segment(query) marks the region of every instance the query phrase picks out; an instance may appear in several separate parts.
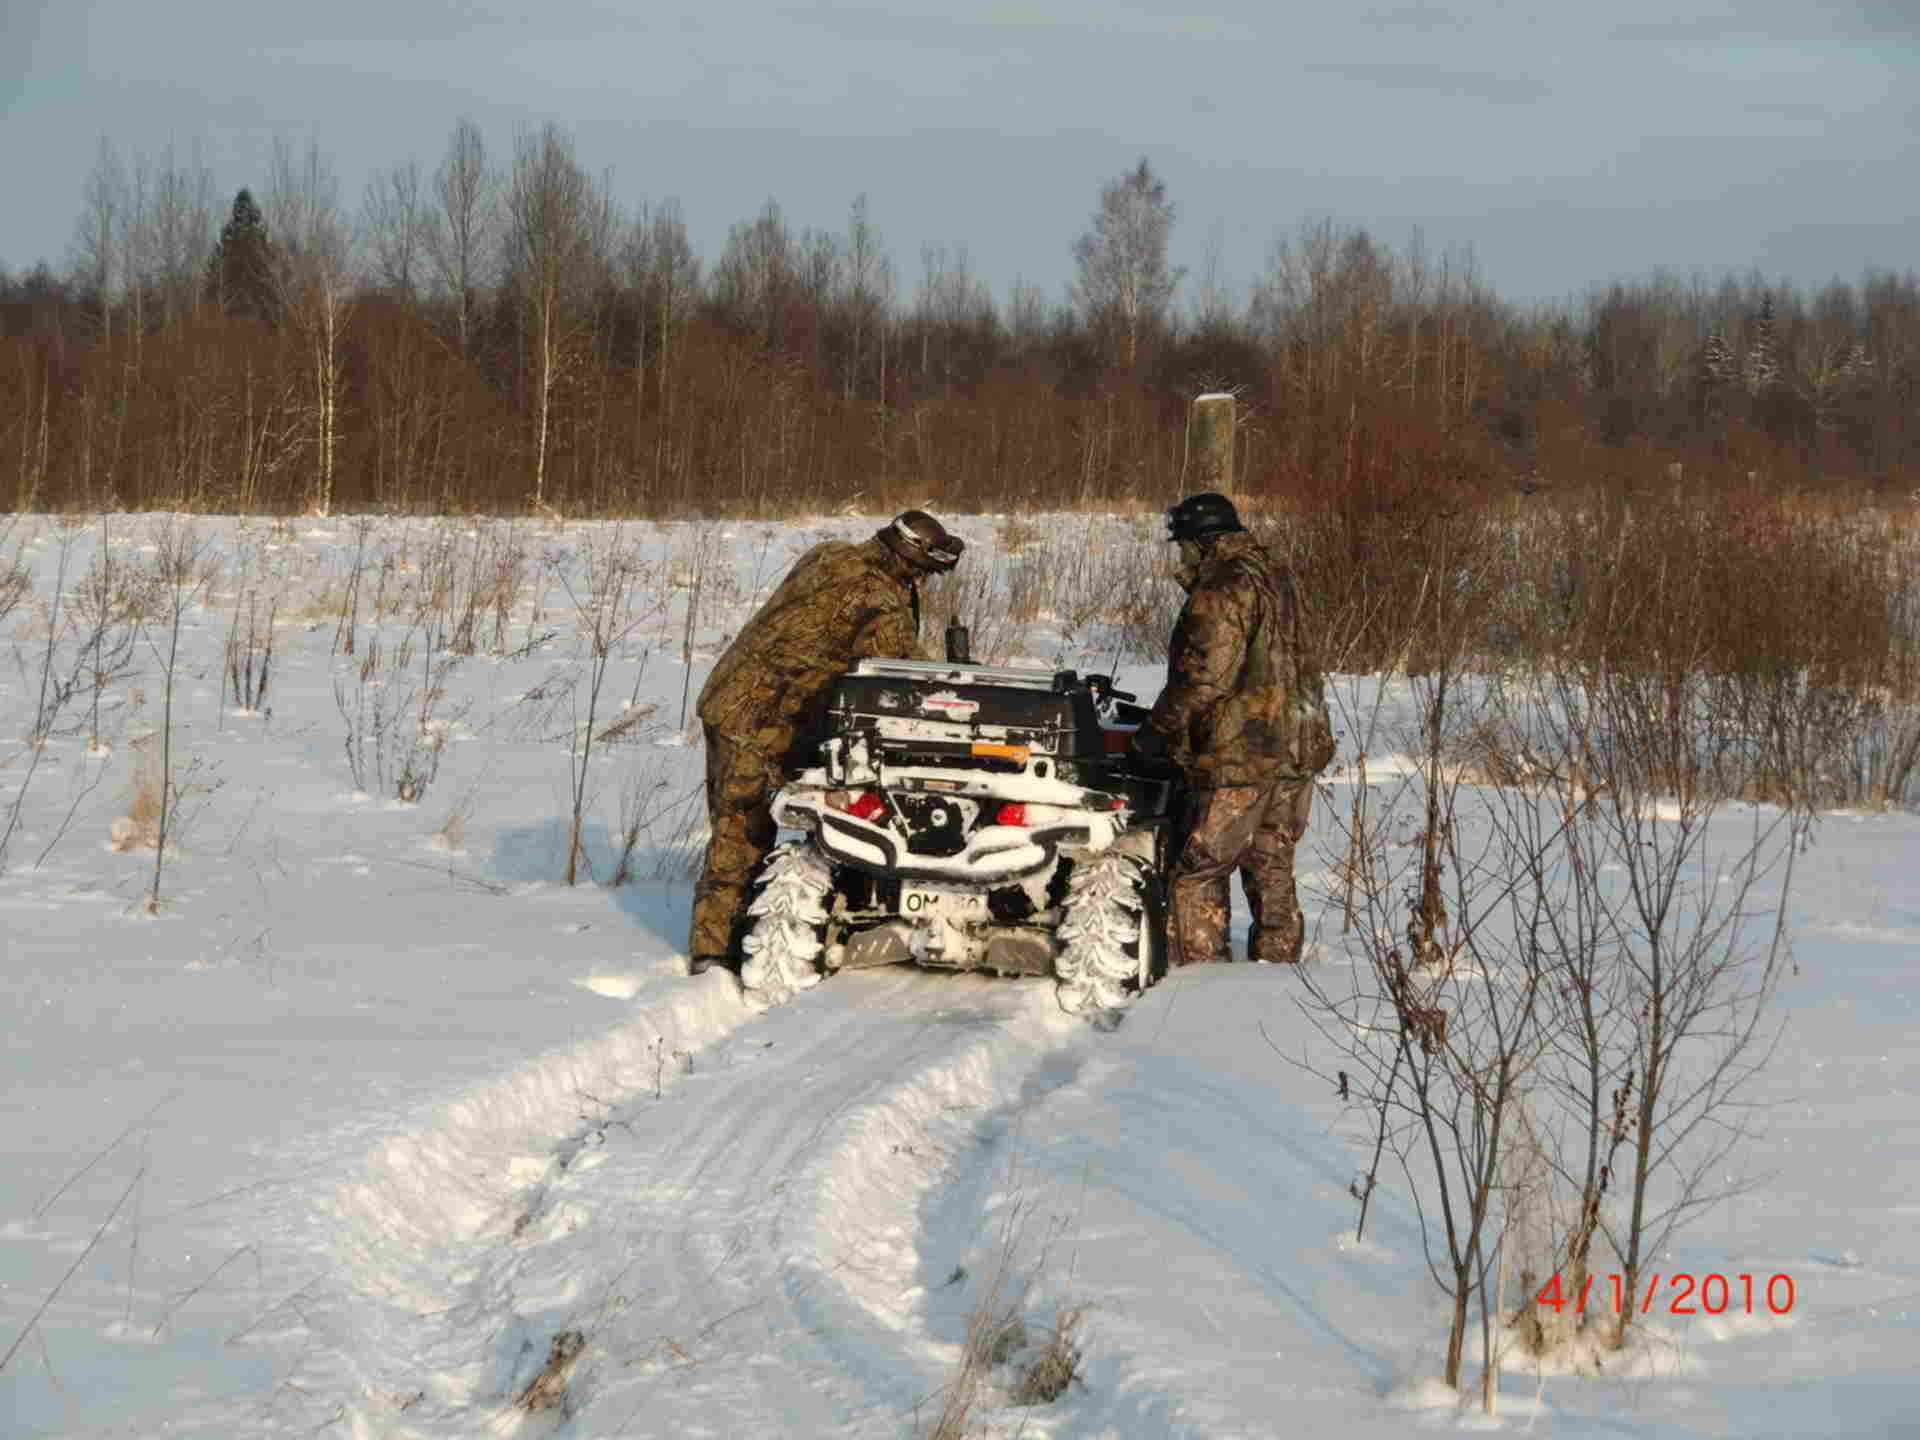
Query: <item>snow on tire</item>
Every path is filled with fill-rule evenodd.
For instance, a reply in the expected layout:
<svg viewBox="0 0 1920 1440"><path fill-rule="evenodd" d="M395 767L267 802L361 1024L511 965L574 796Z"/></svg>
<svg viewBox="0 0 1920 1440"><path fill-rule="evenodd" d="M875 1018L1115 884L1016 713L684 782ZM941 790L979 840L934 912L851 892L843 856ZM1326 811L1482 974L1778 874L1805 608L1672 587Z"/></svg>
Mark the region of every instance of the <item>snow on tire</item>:
<svg viewBox="0 0 1920 1440"><path fill-rule="evenodd" d="M798 990L816 985L822 977L818 965L832 879L828 865L804 842L793 842L771 852L756 881L756 889L747 909L752 919L741 945L746 957L740 975L750 1001L768 1007L786 1002Z"/></svg>
<svg viewBox="0 0 1920 1440"><path fill-rule="evenodd" d="M1087 1014L1118 1010L1153 981L1154 950L1160 939L1149 893L1149 868L1138 858L1110 849L1077 866L1069 879L1064 917L1057 935L1063 945L1055 961L1058 1003L1070 1014Z"/></svg>

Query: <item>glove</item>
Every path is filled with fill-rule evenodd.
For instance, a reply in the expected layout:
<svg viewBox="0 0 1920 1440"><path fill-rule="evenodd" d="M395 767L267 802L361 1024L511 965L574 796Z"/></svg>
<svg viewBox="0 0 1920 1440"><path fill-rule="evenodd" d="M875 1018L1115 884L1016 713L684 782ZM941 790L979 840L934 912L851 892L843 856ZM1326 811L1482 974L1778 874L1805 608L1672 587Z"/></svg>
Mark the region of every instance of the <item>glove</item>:
<svg viewBox="0 0 1920 1440"><path fill-rule="evenodd" d="M1164 766L1168 761L1169 742L1164 733L1144 724L1129 740L1127 746L1128 759L1138 765L1150 768Z"/></svg>

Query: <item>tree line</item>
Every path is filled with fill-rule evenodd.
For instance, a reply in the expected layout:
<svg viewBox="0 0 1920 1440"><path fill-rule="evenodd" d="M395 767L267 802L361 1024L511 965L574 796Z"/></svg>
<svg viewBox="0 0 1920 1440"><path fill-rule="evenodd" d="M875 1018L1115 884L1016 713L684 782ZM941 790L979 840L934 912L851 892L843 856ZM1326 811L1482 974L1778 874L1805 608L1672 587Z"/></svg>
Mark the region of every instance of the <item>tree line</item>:
<svg viewBox="0 0 1920 1440"><path fill-rule="evenodd" d="M353 207L318 147L276 146L262 184L221 200L205 168L102 147L83 188L70 263L0 278L0 477L0 504L17 509L366 510L670 514L888 507L909 499L974 510L1161 500L1197 475L1185 421L1195 394L1231 391L1243 417L1230 485L1249 494L1402 496L1595 484L1634 489L1676 477L1781 492L1911 493L1920 482L1920 279L1878 270L1807 294L1755 274L1712 282L1663 274L1609 283L1562 305L1519 308L1496 297L1468 255L1392 247L1327 218L1277 237L1248 295L1231 294L1215 243L1196 276L1169 264L1177 207L1146 160L1099 187L1085 231L1059 241L1074 259L1075 284L1057 303L1024 285L999 301L973 271L964 243L924 246L914 269L895 261L863 195L837 231L793 227L775 200L731 229L717 258L698 256L674 201L624 208L555 124L522 132L502 157L464 120L431 171L412 161L377 174Z"/></svg>

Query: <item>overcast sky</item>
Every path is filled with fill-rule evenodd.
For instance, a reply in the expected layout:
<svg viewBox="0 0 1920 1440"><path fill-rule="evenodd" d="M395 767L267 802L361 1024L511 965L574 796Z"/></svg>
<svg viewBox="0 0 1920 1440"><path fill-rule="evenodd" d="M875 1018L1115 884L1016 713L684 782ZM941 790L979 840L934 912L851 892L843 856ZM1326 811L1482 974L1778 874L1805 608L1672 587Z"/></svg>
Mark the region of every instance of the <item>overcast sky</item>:
<svg viewBox="0 0 1920 1440"><path fill-rule="evenodd" d="M806 0L318 0L0 0L0 263L16 275L36 262L67 263L84 182L104 137L124 153L202 158L227 202L242 184L263 189L273 141L317 142L355 207L370 174L414 158L431 171L459 117L474 119L501 160L521 129L557 121L590 172L610 171L623 204L678 198L703 259L714 260L729 228L774 198L794 226L840 227L861 192L910 293L925 243L960 245L1002 302L1017 278L1060 300L1100 185L1146 156L1179 209L1174 258L1197 273L1217 225L1228 277L1242 295L1278 236L1325 215L1401 249L1417 228L1430 252L1470 250L1488 286L1515 303L1562 300L1657 267L1711 278L1752 269L1809 288L1875 268L1920 268L1920 0L1455 0L1451 3L1266 0L810 3Z"/></svg>

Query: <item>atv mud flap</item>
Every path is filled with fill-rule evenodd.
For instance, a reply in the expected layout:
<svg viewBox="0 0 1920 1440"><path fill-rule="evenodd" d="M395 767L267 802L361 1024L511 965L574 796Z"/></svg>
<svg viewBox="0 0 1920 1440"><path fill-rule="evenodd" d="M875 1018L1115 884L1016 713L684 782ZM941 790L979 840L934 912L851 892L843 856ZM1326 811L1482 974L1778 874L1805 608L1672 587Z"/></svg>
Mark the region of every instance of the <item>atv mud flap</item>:
<svg viewBox="0 0 1920 1440"><path fill-rule="evenodd" d="M985 968L1004 974L1051 976L1054 972L1057 945L1046 931L1029 928L1010 928L993 933L987 944Z"/></svg>
<svg viewBox="0 0 1920 1440"><path fill-rule="evenodd" d="M1005 975L1052 976L1057 946L1047 931L1033 927L998 927L970 933L939 921L892 920L850 934L843 946L829 952L828 965L852 970L913 961L929 968L989 971Z"/></svg>
<svg viewBox="0 0 1920 1440"><path fill-rule="evenodd" d="M836 961L839 968L851 969L868 968L906 962L913 958L911 944L912 924L904 921L891 921L860 930L849 936L843 946L833 953L831 962Z"/></svg>

